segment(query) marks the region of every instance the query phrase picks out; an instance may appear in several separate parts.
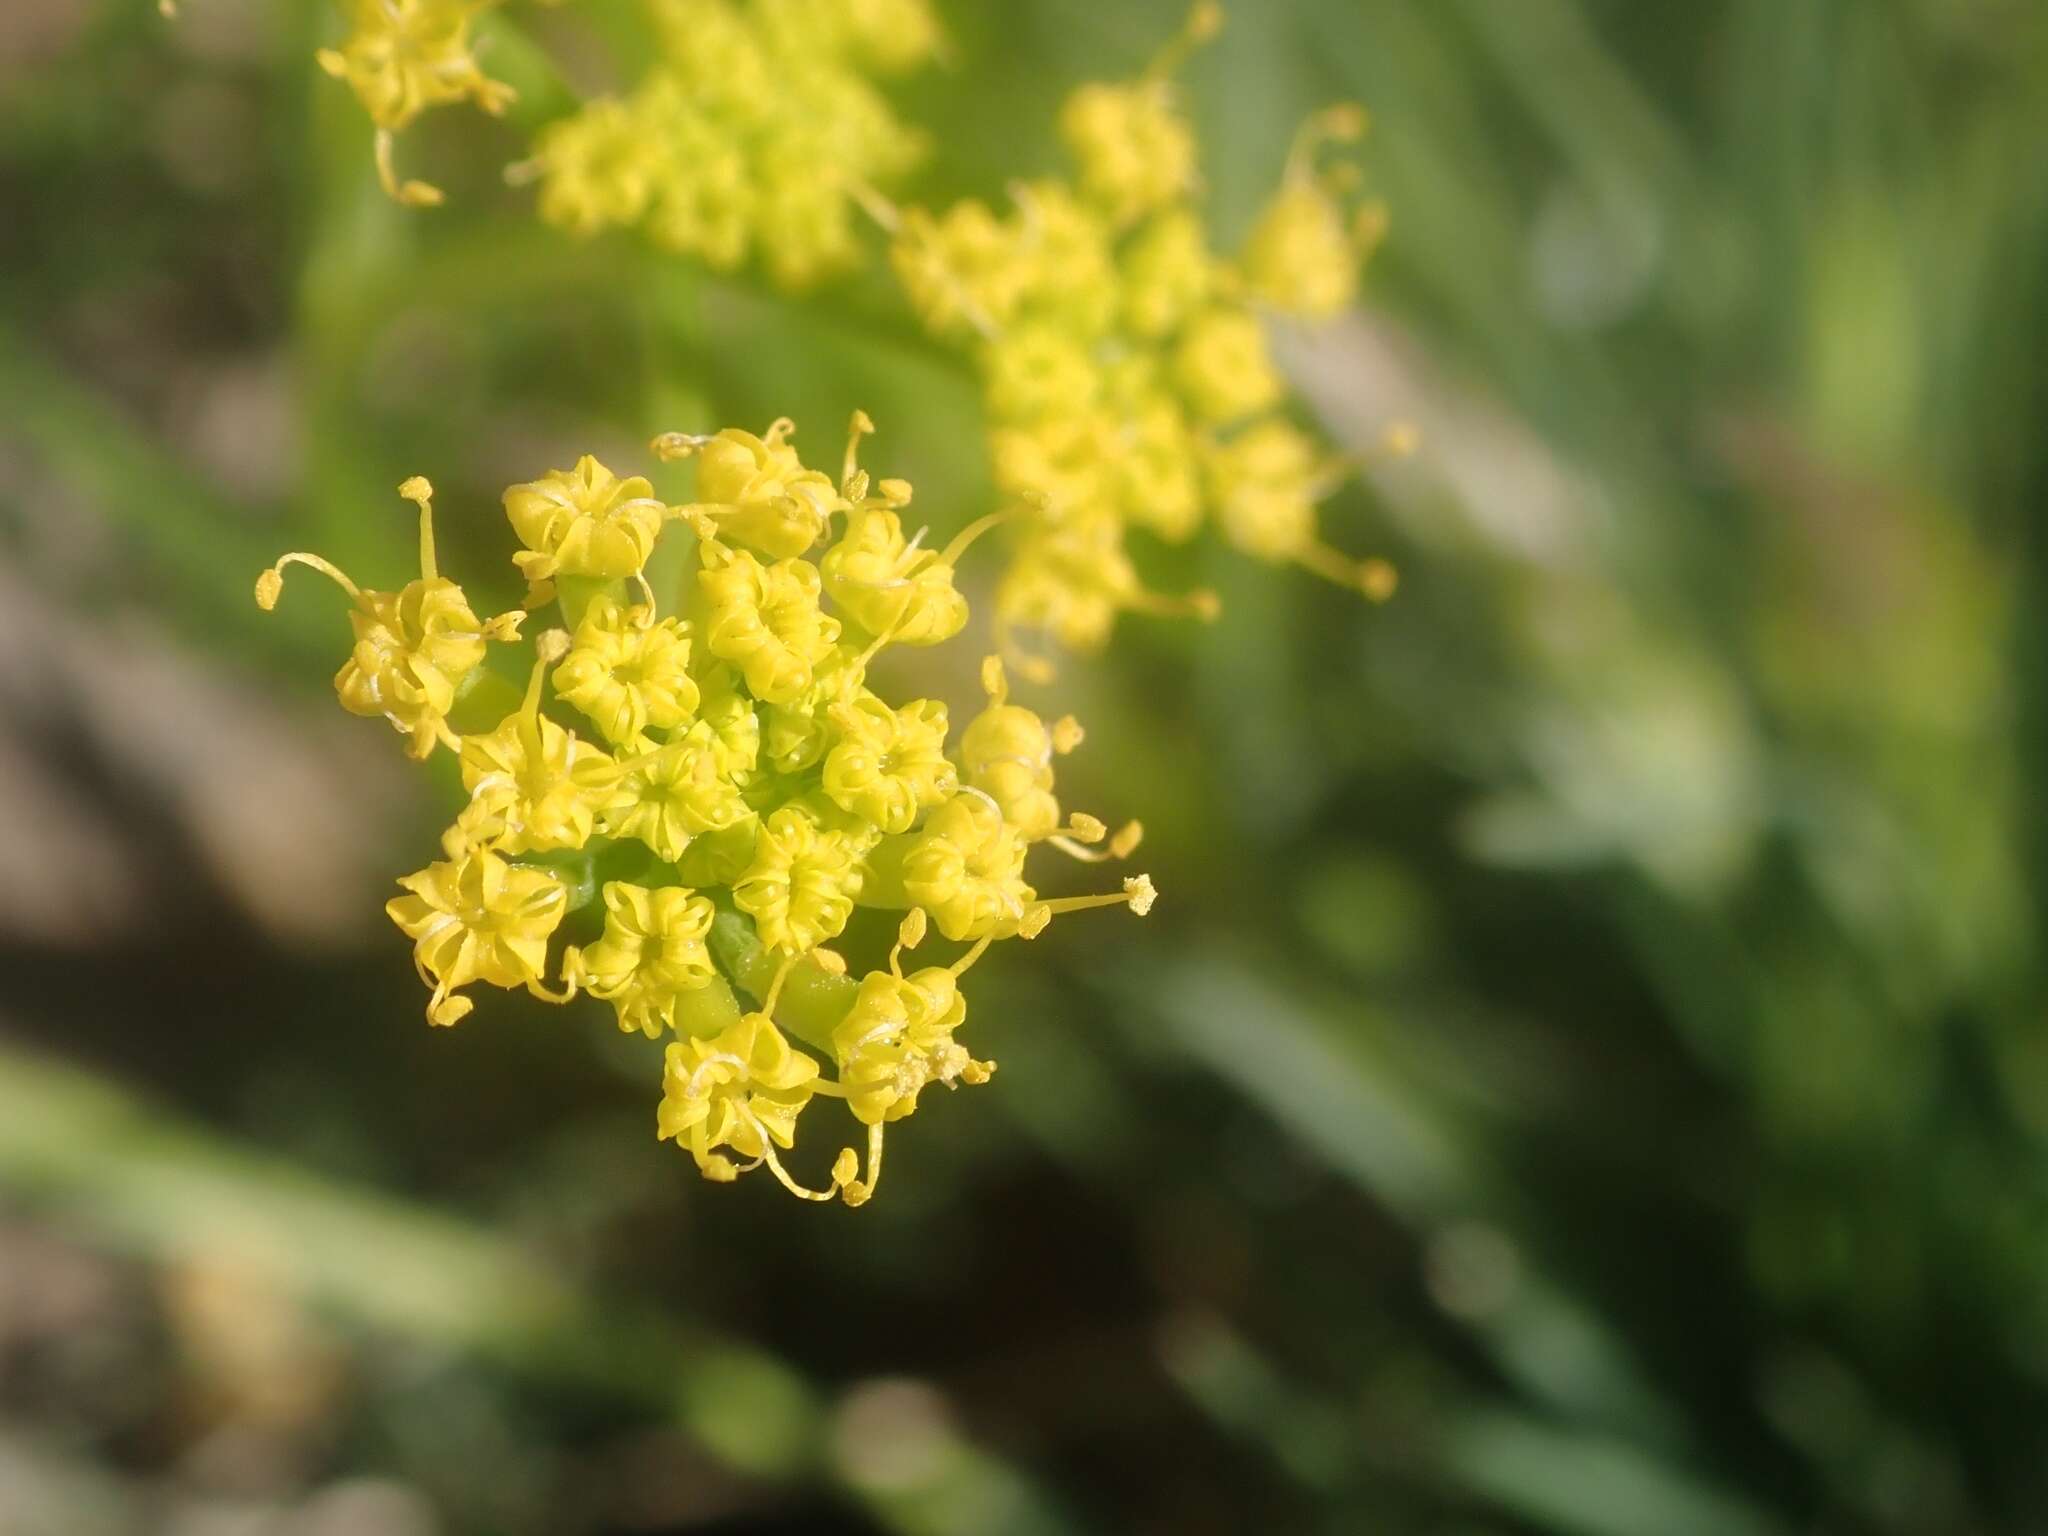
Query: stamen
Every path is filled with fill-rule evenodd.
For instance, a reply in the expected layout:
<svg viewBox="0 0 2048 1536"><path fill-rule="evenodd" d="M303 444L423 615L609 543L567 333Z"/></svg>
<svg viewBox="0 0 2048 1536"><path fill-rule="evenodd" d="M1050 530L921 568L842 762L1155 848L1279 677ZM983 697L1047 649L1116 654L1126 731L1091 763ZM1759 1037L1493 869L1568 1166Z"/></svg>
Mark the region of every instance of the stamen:
<svg viewBox="0 0 2048 1536"><path fill-rule="evenodd" d="M1008 509L988 514L971 523L952 539L939 555L939 563L949 567L956 566L960 557L985 533L1007 520L1014 514Z"/></svg>
<svg viewBox="0 0 2048 1536"><path fill-rule="evenodd" d="M444 200L443 193L433 185L417 180L399 181L393 164L395 137L391 130L379 127L376 131L374 142L374 155L380 186L392 200L408 207L430 207L439 205ZM329 73L340 73L330 67ZM323 67L328 67L323 59Z"/></svg>
<svg viewBox="0 0 2048 1536"><path fill-rule="evenodd" d="M772 1019L773 1012L781 990L798 957L794 955L784 957L777 968L763 1001L761 1011Z"/></svg>
<svg viewBox="0 0 2048 1536"><path fill-rule="evenodd" d="M855 409L850 420L848 441L844 455L841 482L848 499L859 500L849 488L858 470L858 451L862 437L876 432L874 424L865 411Z"/></svg>
<svg viewBox="0 0 2048 1536"><path fill-rule="evenodd" d="M1157 892L1148 875L1141 874L1125 879L1121 893L1058 898L1042 902L1041 906L1050 916L1122 904L1128 905L1137 916L1147 915L1156 900Z"/></svg>
<svg viewBox="0 0 2048 1536"><path fill-rule="evenodd" d="M1191 9L1179 33L1164 46L1140 77L1147 82L1160 82L1172 76L1193 52L1214 38L1222 29L1225 20L1223 8L1216 0L1199 0Z"/></svg>
<svg viewBox="0 0 2048 1536"><path fill-rule="evenodd" d="M1180 595L1160 594L1141 587L1122 599L1122 606L1132 611L1159 617L1176 617L1191 616L1204 623L1213 622L1221 613L1221 599L1211 589L1199 588Z"/></svg>
<svg viewBox="0 0 2048 1536"><path fill-rule="evenodd" d="M956 978L962 975L976 963L986 952L993 941L993 935L984 935L959 959L946 969Z"/></svg>
<svg viewBox="0 0 2048 1536"><path fill-rule="evenodd" d="M927 919L923 907L912 907L899 925L897 941L890 951L889 960L890 970L898 979L902 978L900 958L904 951L914 949L922 943L927 931Z"/></svg>
<svg viewBox="0 0 2048 1536"><path fill-rule="evenodd" d="M1293 555L1294 560L1304 568L1336 584L1358 588L1371 602L1380 603L1392 597L1398 586L1398 573L1390 562L1378 557L1354 560L1318 541L1311 540Z"/></svg>
<svg viewBox="0 0 2048 1536"><path fill-rule="evenodd" d="M281 594L284 568L292 564L304 565L325 575L339 586L360 606L364 601L362 592L344 572L321 556L306 552L290 552L280 557L273 566L258 576L255 589L255 597L259 607L267 611L273 609Z"/></svg>
<svg viewBox="0 0 2048 1536"><path fill-rule="evenodd" d="M740 1105L740 1113L754 1128L761 1141L765 1161L771 1172L787 1191L800 1198L816 1202L830 1202L839 1192L837 1182L823 1191L812 1190L795 1182L783 1167L774 1149L774 1145L767 1132L750 1109Z"/></svg>
<svg viewBox="0 0 2048 1536"><path fill-rule="evenodd" d="M834 1166L833 1177L841 1188L844 1201L850 1207L861 1206L871 1199L878 1183L882 1164L884 1137L884 1126L878 1122L868 1127L867 1178L863 1181L857 1179L857 1161L851 1148L843 1148Z"/></svg>
<svg viewBox="0 0 2048 1536"><path fill-rule="evenodd" d="M1075 716L1068 714L1055 721L1050 729L1051 750L1060 755L1066 755L1079 747L1085 738L1085 730Z"/></svg>
<svg viewBox="0 0 2048 1536"><path fill-rule="evenodd" d="M424 476L413 476L404 481L398 489L398 493L402 498L416 502L419 514L419 534L420 564L422 576L430 582L438 577L436 561L431 502L433 491L430 483Z"/></svg>

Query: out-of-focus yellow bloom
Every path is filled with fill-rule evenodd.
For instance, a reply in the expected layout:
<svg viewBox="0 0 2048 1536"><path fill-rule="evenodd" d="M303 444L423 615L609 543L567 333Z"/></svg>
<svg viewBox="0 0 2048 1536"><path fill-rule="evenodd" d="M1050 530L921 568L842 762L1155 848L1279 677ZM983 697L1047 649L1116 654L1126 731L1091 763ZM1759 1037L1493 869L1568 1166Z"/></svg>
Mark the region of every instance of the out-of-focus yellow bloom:
<svg viewBox="0 0 2048 1536"><path fill-rule="evenodd" d="M487 642L516 640L524 612L516 611L485 622L477 618L458 584L439 575L436 562L429 483L415 476L400 486L400 494L418 503L421 576L394 594L359 588L345 573L317 554L289 552L259 576L254 592L263 609L272 609L281 595L284 569L296 563L317 570L339 585L353 602L349 617L356 643L333 681L342 706L353 714L387 719L407 739L410 755L424 759L438 742L460 748L445 719L483 661Z"/></svg>
<svg viewBox="0 0 2048 1536"><path fill-rule="evenodd" d="M1046 846L1086 864L1128 857L1141 835L1078 813L1061 820L1052 760L1080 742L1080 727L1013 703L1000 659L984 664L987 706L949 748L949 709L935 698L895 705L869 686L869 663L889 644L934 644L967 622L954 563L997 515L975 521L937 552L900 525L913 488L863 471L857 451L873 424L856 412L837 484L802 462L785 421L763 433L667 434L652 446L663 459L695 458L697 500L673 508L591 460L506 493L534 603L556 602L573 625L534 636L525 691L493 727L456 737L446 711L466 720L513 689L484 665L485 638L517 639L522 612L481 626L435 566L428 486L406 482L421 511L422 578L395 596L363 593L315 555L286 556L331 574L357 602L358 653L338 681L345 706L392 715L422 752L439 738L456 744L469 797L441 839L446 859L408 878L388 914L413 941L434 1023L455 1023L473 1006L460 989L481 981L563 1004L584 992L610 1004L621 1030L657 1038L671 1032L659 1130L690 1149L706 1176L724 1181L757 1164L801 1197L866 1202L880 1177L883 1125L912 1115L926 1086L984 1082L991 1068L955 1040L967 1016L959 979L994 940L1037 935L1056 914L1121 903L1143 913L1154 894L1142 875L1105 894L1041 899L1025 871L1032 848ZM815 1097L840 1099L867 1133L866 1157L841 1147L821 1188L797 1182L779 1160L794 1141L797 1114ZM902 914L888 969L857 976L837 949L859 905ZM685 611L664 615L641 570L656 533L671 516L690 525L677 582ZM931 926L973 946L950 963L904 974L899 959ZM620 755L581 739L574 710L593 721ZM273 567L257 583L264 607L276 602L283 576ZM1110 393L1147 387L1116 367L1103 374ZM567 921L569 935L550 983L549 944Z"/></svg>
<svg viewBox="0 0 2048 1536"><path fill-rule="evenodd" d="M1181 390L1198 417L1210 423L1228 423L1271 408L1281 396L1282 383L1270 360L1263 329L1255 317L1242 310L1212 309L1194 318L1180 337L1174 356L1174 373Z"/></svg>
<svg viewBox="0 0 2048 1536"><path fill-rule="evenodd" d="M624 101L598 101L541 132L532 159L514 170L515 179L537 179L540 216L578 236L637 225L664 248L728 270L756 253L779 285L800 290L857 262L855 200L903 175L923 154L923 139L899 120L868 76L903 72L928 60L940 46L937 22L927 0L652 0L651 9L664 47Z"/></svg>
<svg viewBox="0 0 2048 1536"><path fill-rule="evenodd" d="M1068 99L1060 114L1060 134L1078 166L1081 189L1119 224L1128 223L1184 197L1194 188L1198 168L1192 128L1174 107L1167 81L1146 80L1126 85L1095 83L1078 88Z"/></svg>
<svg viewBox="0 0 2048 1536"><path fill-rule="evenodd" d="M690 637L681 621L673 618L646 624L636 623L622 603L601 594L586 610L572 647L552 675L556 692L590 719L615 746L637 744L648 730L669 731L692 720L699 702L699 687L689 673Z"/></svg>
<svg viewBox="0 0 2048 1536"><path fill-rule="evenodd" d="M706 943L716 911L708 899L682 887L648 888L614 880L604 885L605 930L600 940L584 948L567 950L563 962L564 981L613 1004L621 1030L656 1038L675 1025L675 1007L682 994L711 984L718 974Z"/></svg>
<svg viewBox="0 0 2048 1536"><path fill-rule="evenodd" d="M538 137L535 154L550 168L538 198L541 218L578 236L590 236L608 227L637 222L651 205L664 160L642 114L614 99L593 100L578 114L549 124Z"/></svg>
<svg viewBox="0 0 2048 1536"><path fill-rule="evenodd" d="M399 182L393 164L393 137L429 108L469 99L491 115L501 114L513 98L511 87L485 77L474 55L470 31L473 18L498 0L343 0L351 31L340 47L320 50L316 57L321 69L348 84L376 127L375 156L381 186L390 197L412 206L430 206L443 200L439 190L421 181Z"/></svg>
<svg viewBox="0 0 2048 1536"><path fill-rule="evenodd" d="M1279 190L1262 212L1247 241L1240 264L1248 289L1262 302L1279 311L1317 320L1330 319L1354 302L1361 267L1384 235L1387 220L1382 204L1368 202L1347 210L1348 179L1317 172L1314 156L1324 143L1350 143L1362 137L1368 124L1362 108L1340 105L1311 118L1298 136Z"/></svg>
<svg viewBox="0 0 2048 1536"><path fill-rule="evenodd" d="M1012 504L1013 558L996 591L998 636L1008 656L1035 676L1045 676L1044 644L1087 651L1103 645L1123 613L1214 615L1216 600L1205 591L1170 597L1147 589L1126 546L1132 529L1179 541L1213 519L1234 539L1380 596L1391 590L1391 567L1335 556L1314 528L1324 477L1307 499L1255 493L1225 509L1218 490L1250 483L1231 453L1232 433L1284 404L1258 307L1324 319L1349 302L1385 215L1357 201L1344 167L1317 164L1322 149L1360 137L1364 113L1349 106L1318 113L1299 135L1277 196L1236 265L1214 252L1199 212L1199 158L1171 78L1183 57L1220 27L1220 8L1203 0L1175 39L1137 80L1079 87L1060 115L1075 176L1013 185L1008 214L971 199L941 211L870 204L892 235L892 262L908 303L933 333L974 346L985 390L993 478Z"/></svg>
<svg viewBox="0 0 2048 1536"><path fill-rule="evenodd" d="M474 1004L455 990L475 982L509 988L525 987L542 997L549 996L542 984L548 940L566 911L566 890L558 878L544 871L513 865L482 847L459 861L437 862L398 882L410 894L392 899L385 908L395 924L414 942L415 965L433 990L426 1014L431 1023L450 1026L469 1014Z"/></svg>

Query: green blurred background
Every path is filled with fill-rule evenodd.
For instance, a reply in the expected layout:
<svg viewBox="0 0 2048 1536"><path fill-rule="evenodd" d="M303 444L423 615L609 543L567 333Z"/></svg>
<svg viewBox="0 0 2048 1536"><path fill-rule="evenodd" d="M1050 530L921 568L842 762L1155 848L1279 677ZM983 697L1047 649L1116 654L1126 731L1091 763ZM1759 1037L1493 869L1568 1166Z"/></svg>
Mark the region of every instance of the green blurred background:
<svg viewBox="0 0 2048 1536"><path fill-rule="evenodd" d="M316 587L261 616L250 581L281 548L316 547L380 586L410 569L406 474L438 488L444 563L493 603L513 596L497 490L586 452L637 465L650 432L795 416L828 463L855 404L882 424L869 464L910 478L939 532L990 506L970 377L914 333L879 273L799 302L664 261L626 237L575 246L497 180L536 123L607 78L602 0L493 25L491 62L525 92L509 123L441 112L403 146L451 206L408 215L376 193L364 119L309 58L340 26L323 4L188 0L176 25L134 0L7 0L0 23L0 1522L4 1536L375 1536L672 1531L1293 1532L1719 1536L2048 1530L2048 1033L2039 942L2048 685L2042 624L2048 263L2048 10L2033 0L1249 0L1187 73L1222 238L1248 224L1303 113L1340 97L1374 109L1369 175L1394 216L1362 313L1284 348L1311 410L1345 443L1411 418L1424 450L1332 504L1335 539L1401 563L1401 596L1383 609L1210 548L1153 568L1225 593L1216 627L1135 622L1036 701L1091 726L1062 776L1078 806L1147 820L1157 913L1066 924L978 970L973 1045L1003 1072L901 1128L880 1199L861 1212L800 1206L763 1181L713 1188L653 1135L651 1059L602 1015L493 997L460 1030L432 1031L383 894L429 854L448 791L326 692L345 632ZM1049 118L1072 83L1129 73L1177 23L1177 3L955 2L952 63L898 93L941 149L913 196L984 192L1056 160ZM897 675L971 705L973 645Z"/></svg>

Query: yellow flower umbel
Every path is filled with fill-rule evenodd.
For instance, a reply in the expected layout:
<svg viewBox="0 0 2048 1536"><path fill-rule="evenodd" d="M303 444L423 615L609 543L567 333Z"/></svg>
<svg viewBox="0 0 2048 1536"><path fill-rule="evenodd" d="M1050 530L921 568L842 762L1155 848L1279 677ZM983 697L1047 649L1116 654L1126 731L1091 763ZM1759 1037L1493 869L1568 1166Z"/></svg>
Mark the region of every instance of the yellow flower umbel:
<svg viewBox="0 0 2048 1536"><path fill-rule="evenodd" d="M379 181L388 196L410 206L431 206L442 202L442 192L425 182L399 180L392 161L395 136L429 108L469 99L489 114L501 115L514 97L510 87L485 76L474 54L470 28L476 15L496 4L498 0L342 0L351 31L338 48L323 49L315 56L323 71L348 83L375 127L375 160Z"/></svg>
<svg viewBox="0 0 2048 1536"><path fill-rule="evenodd" d="M336 683L346 708L390 717L421 756L440 741L456 749L468 798L441 839L445 858L404 879L387 912L412 943L435 1025L465 1019L478 982L562 1004L589 992L627 1033L668 1039L657 1130L689 1150L705 1176L723 1182L757 1166L804 1199L865 1202L879 1178L884 1127L914 1113L926 1088L984 1083L993 1069L956 1039L968 1016L961 978L994 941L1037 936L1056 915L1111 904L1146 912L1155 893L1141 874L1105 894L1044 898L1026 866L1046 846L1086 865L1129 856L1141 833L1060 809L1053 762L1082 740L1071 717L1049 722L1012 698L1000 659L983 664L984 705L954 741L944 701L892 702L870 685L869 664L887 646L937 644L968 622L954 564L990 518L937 551L901 525L912 487L863 472L857 452L872 423L856 413L837 482L802 463L786 420L761 433L667 434L652 446L663 460L696 460L696 498L674 504L590 458L505 493L534 607L557 604L561 620L534 635L523 678L487 666L486 640L517 641L523 611L483 624L436 567L426 482L402 487L420 506L422 576L395 595L363 592L316 555L290 554L258 580L258 600L272 606L289 563L325 570L350 595L359 643ZM866 1140L816 1160L824 1177L804 1183L786 1163L809 1105L839 1099ZM645 564L664 536L676 557L679 611L661 613ZM904 973L900 958L932 929L964 949L947 962ZM897 929L886 967L853 971L844 957L884 942Z"/></svg>
<svg viewBox="0 0 2048 1536"><path fill-rule="evenodd" d="M1365 114L1348 105L1320 113L1300 132L1278 193L1235 263L1213 250L1200 214L1201 177L1196 142L1172 77L1184 58L1221 28L1221 8L1201 0L1177 37L1135 81L1082 85L1065 103L1058 125L1074 166L1073 181L1043 180L1014 187L1008 215L972 199L940 212L867 204L893 236L892 259L905 296L930 330L973 349L984 385L993 476L1012 503L1013 559L996 592L998 636L1007 655L1034 677L1048 668L1021 640L1028 631L1063 649L1099 648L1123 613L1214 615L1210 593L1163 596L1146 588L1127 550L1133 527L1178 543L1212 520L1239 546L1383 597L1392 589L1386 562L1348 560L1320 540L1315 505L1337 485L1332 455L1312 453L1315 473L1290 477L1285 496L1254 489L1280 433L1298 432L1283 414L1288 391L1267 350L1265 312L1326 320L1354 298L1360 269L1384 229L1384 211L1358 201L1348 166L1326 164L1325 150L1360 138Z"/></svg>
<svg viewBox="0 0 2048 1536"><path fill-rule="evenodd" d="M872 82L928 63L941 41L929 0L647 0L662 46L652 66L624 98L603 98L541 130L531 159L512 170L513 179L538 181L540 216L576 236L636 226L657 246L727 271L757 256L778 285L799 290L858 261L856 199L899 178L924 154L922 138L900 121Z"/></svg>

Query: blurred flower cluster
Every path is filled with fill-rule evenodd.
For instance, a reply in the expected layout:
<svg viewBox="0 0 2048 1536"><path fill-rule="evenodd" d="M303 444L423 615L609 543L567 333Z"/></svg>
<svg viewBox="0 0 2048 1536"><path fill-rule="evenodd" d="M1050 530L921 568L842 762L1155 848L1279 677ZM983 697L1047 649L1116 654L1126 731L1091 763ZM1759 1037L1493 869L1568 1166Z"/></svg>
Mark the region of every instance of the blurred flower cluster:
<svg viewBox="0 0 2048 1536"><path fill-rule="evenodd" d="M866 686L868 663L887 645L932 646L958 635L969 617L953 568L988 518L939 551L902 527L912 487L859 470L856 450L870 422L856 414L839 483L800 462L786 419L762 433L668 434L653 444L660 457L697 461L697 501L669 506L643 477L621 478L592 458L504 493L528 591L523 608L484 621L436 563L429 484L415 477L399 489L419 506L421 575L393 594L362 589L317 554L289 553L258 579L258 603L273 607L289 565L319 569L347 594L356 644L334 682L344 709L389 721L421 759L443 745L457 757L468 800L443 838L444 858L405 878L387 911L413 942L433 1024L454 1025L474 1007L462 988L481 982L564 1003L585 992L611 1004L622 1030L669 1037L659 1126L718 1181L763 1163L795 1194L864 1202L878 1177L884 1124L912 1113L925 1086L983 1082L990 1070L954 1039L967 1013L959 979L995 939L1036 936L1056 913L1119 903L1145 913L1154 893L1142 874L1111 894L1043 899L1025 876L1027 851L1045 843L1087 863L1128 856L1141 835L1059 807L1052 760L1080 742L1080 727L1010 703L1000 660L984 664L985 706L950 745L947 705L927 698L896 706ZM839 1097L868 1132L866 1167L845 1147L822 1190L802 1186L782 1166L800 1112L817 1096ZM857 906L901 913L886 966L857 979L831 944L849 931ZM690 547L676 610L663 616L645 567L669 524ZM486 658L550 605L563 622L536 635L524 693ZM964 953L906 974L901 957L935 928Z"/></svg>
<svg viewBox="0 0 2048 1536"><path fill-rule="evenodd" d="M1348 105L1320 113L1301 128L1278 190L1234 261L1213 251L1202 216L1198 148L1171 79L1183 57L1221 27L1221 8L1206 2L1137 80L1083 85L1068 98L1058 122L1074 175L1012 185L1008 213L971 199L938 211L870 204L893 233L893 263L908 300L929 330L974 348L986 399L994 473L1001 490L1031 511L1019 520L1016 555L997 592L998 621L1006 637L1028 628L1071 650L1100 648L1121 611L1214 613L1212 594L1167 597L1145 589L1125 548L1131 528L1183 542L1211 517L1234 545L1262 559L1295 563L1381 599L1391 592L1395 573L1383 560L1352 561L1321 541L1316 507L1351 468L1295 425L1286 412L1287 388L1268 351L1266 313L1326 320L1354 299L1362 266L1384 230L1384 210L1358 196L1355 165L1326 165L1327 151L1364 135L1365 113ZM1406 452L1409 434L1395 430L1387 448Z"/></svg>
<svg viewBox="0 0 2048 1536"><path fill-rule="evenodd" d="M539 178L539 212L548 222L584 237L612 227L639 227L656 245L727 271L756 254L777 284L796 289L854 265L859 256L851 189L893 182L921 157L923 139L899 121L868 76L899 74L929 61L941 37L927 0L649 0L661 47L658 59L625 99L601 98L542 130L533 159L516 173Z"/></svg>

